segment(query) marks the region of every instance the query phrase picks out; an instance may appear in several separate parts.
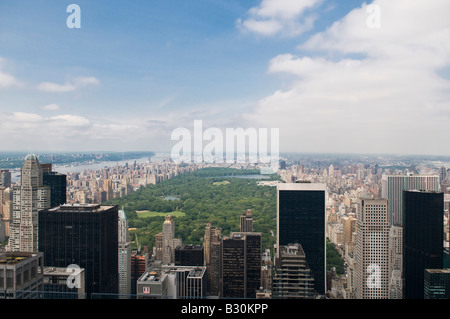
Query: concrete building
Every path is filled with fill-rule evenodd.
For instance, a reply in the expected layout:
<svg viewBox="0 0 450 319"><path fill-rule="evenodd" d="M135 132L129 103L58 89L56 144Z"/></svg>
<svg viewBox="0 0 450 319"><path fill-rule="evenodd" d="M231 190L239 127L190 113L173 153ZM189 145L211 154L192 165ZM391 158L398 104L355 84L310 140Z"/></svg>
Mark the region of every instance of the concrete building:
<svg viewBox="0 0 450 319"><path fill-rule="evenodd" d="M205 298L207 294L206 289L206 266L178 266L164 265L159 261L153 263L149 268L137 281L137 299L200 299Z"/></svg>
<svg viewBox="0 0 450 319"><path fill-rule="evenodd" d="M221 292L222 283L221 274L221 254L222 244L221 227L212 227L210 223L207 223L203 240L204 254L204 261L207 268L207 278L208 276L207 284L208 290L207 288L208 295L215 296L220 296Z"/></svg>
<svg viewBox="0 0 450 319"><path fill-rule="evenodd" d="M284 245L280 247L279 257L275 260L275 268L272 287L272 297L275 299L310 299L314 298L314 279L311 275L311 271L307 263L305 254L300 244L292 244L290 245Z"/></svg>
<svg viewBox="0 0 450 319"><path fill-rule="evenodd" d="M81 268L77 269L68 267L43 267L44 299L86 299L85 280L85 270Z"/></svg>
<svg viewBox="0 0 450 319"><path fill-rule="evenodd" d="M21 178L20 182L12 187L13 205L12 218L10 226L10 234L9 243L7 249L11 251L34 252L38 252L38 211L50 207L50 188L44 186L43 179L43 170L37 156L33 154L28 154L25 159L25 162L21 170Z"/></svg>
<svg viewBox="0 0 450 319"><path fill-rule="evenodd" d="M118 223L118 260L119 282L119 293L122 297L126 297L130 296L132 291L131 288L131 244L128 227L128 223L126 215L123 209L119 210Z"/></svg>
<svg viewBox="0 0 450 319"><path fill-rule="evenodd" d="M43 271L43 253L17 252L0 252L0 299L37 299L42 298L42 294L44 290Z"/></svg>
<svg viewBox="0 0 450 319"><path fill-rule="evenodd" d="M389 233L388 202L386 199L376 199L363 197L359 199L357 218L357 232L355 252L355 299L389 299Z"/></svg>

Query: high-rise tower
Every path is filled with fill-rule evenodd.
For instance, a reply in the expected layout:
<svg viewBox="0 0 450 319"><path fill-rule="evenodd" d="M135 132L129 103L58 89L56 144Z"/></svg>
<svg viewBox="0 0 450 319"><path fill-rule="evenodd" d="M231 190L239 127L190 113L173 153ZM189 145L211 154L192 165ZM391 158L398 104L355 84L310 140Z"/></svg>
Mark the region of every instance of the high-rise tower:
<svg viewBox="0 0 450 319"><path fill-rule="evenodd" d="M439 175L411 175L382 175L382 195L381 197L389 200L389 217L391 225L402 226L403 220L402 206L403 198L403 190L412 190L435 191L440 191Z"/></svg>
<svg viewBox="0 0 450 319"><path fill-rule="evenodd" d="M358 202L357 223L357 231L355 253L356 256L355 261L355 297L358 299L388 299L389 295L389 236L388 201L384 199L359 198Z"/></svg>
<svg viewBox="0 0 450 319"><path fill-rule="evenodd" d="M124 210L119 210L118 221L118 254L119 288L119 293L123 296L129 296L131 293L131 243L129 235L128 226L128 221Z"/></svg>
<svg viewBox="0 0 450 319"><path fill-rule="evenodd" d="M306 260L311 270L311 275L314 279L314 289L316 294L320 295L324 295L326 291L326 264L325 217L326 185L317 183L285 183L277 185L277 247L295 244L300 244L302 247L306 256ZM279 258L279 249L277 249L277 258Z"/></svg>
<svg viewBox="0 0 450 319"><path fill-rule="evenodd" d="M10 225L10 239L8 249L12 251L31 252L38 252L38 211L50 207L50 189L43 184L43 171L37 156L33 154L26 155L24 164L21 171L21 182L13 186L13 210L12 221Z"/></svg>
<svg viewBox="0 0 450 319"><path fill-rule="evenodd" d="M92 297L92 293L117 294L119 278L118 265L118 206L101 206L97 204L68 204L39 211L39 251L44 253L44 262L47 267L67 267L73 264L85 269L86 291L88 298Z"/></svg>
<svg viewBox="0 0 450 319"><path fill-rule="evenodd" d="M443 269L443 216L444 212L443 207L443 193L437 192L415 191L404 191L403 202L403 276L404 280L403 293L404 299L424 299L424 275L425 269Z"/></svg>
<svg viewBox="0 0 450 319"><path fill-rule="evenodd" d="M253 210L249 209L248 210L242 213L240 217L240 231L243 232L253 232L253 224L252 211Z"/></svg>

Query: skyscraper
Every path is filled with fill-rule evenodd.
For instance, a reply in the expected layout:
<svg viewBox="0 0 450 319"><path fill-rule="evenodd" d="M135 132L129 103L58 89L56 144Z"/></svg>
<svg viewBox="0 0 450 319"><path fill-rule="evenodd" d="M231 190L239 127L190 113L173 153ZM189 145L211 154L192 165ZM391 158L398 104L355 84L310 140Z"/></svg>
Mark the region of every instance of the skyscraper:
<svg viewBox="0 0 450 319"><path fill-rule="evenodd" d="M118 221L118 255L119 289L119 293L123 296L129 296L131 293L131 242L129 237L128 224L127 218L124 210L119 210Z"/></svg>
<svg viewBox="0 0 450 319"><path fill-rule="evenodd" d="M242 213L240 217L240 231L243 232L253 232L253 224L252 211L253 210L249 209L248 210Z"/></svg>
<svg viewBox="0 0 450 319"><path fill-rule="evenodd" d="M31 252L38 252L38 211L50 207L50 189L43 184L43 171L37 156L33 154L26 155L24 164L21 171L21 178L20 182L12 187L13 197L13 210L12 221L10 225L10 237L8 249L12 251Z"/></svg>
<svg viewBox="0 0 450 319"><path fill-rule="evenodd" d="M440 191L439 175L411 175L382 175L382 195L381 197L389 200L389 216L390 224L396 226L402 226L403 220L402 214L403 190L411 190L434 191Z"/></svg>
<svg viewBox="0 0 450 319"><path fill-rule="evenodd" d="M215 296L219 296L221 292L221 250L222 244L221 227L212 227L210 223L207 223L203 240L204 254L204 258L205 264L207 268L207 288L208 294Z"/></svg>
<svg viewBox="0 0 450 319"><path fill-rule="evenodd" d="M222 296L226 298L256 298L256 294L261 285L261 269L262 255L261 247L262 233L239 233L231 233L229 237L224 237L222 243Z"/></svg>
<svg viewBox="0 0 450 319"><path fill-rule="evenodd" d="M9 170L1 169L0 172L0 187L2 187L7 188L11 186L11 173Z"/></svg>
<svg viewBox="0 0 450 319"><path fill-rule="evenodd" d="M163 224L163 229L162 233L158 233L155 237L156 242L155 247L156 252L155 257L156 260L162 260L163 265L169 265L175 263L175 251L176 247L182 244L181 239L175 237L175 223L171 215L167 215Z"/></svg>
<svg viewBox="0 0 450 319"><path fill-rule="evenodd" d="M286 299L312 299L314 296L314 280L311 276L311 272L307 263L305 254L300 244L296 244L292 245L280 246L280 256L275 263L275 274L273 279L272 294L273 298Z"/></svg>
<svg viewBox="0 0 450 319"><path fill-rule="evenodd" d="M389 295L389 234L388 201L384 199L359 198L358 202L357 223L357 229L355 253L355 295L356 299L388 299Z"/></svg>
<svg viewBox="0 0 450 319"><path fill-rule="evenodd" d="M204 266L204 257L203 246L199 245L185 244L181 244L175 248L175 266Z"/></svg>
<svg viewBox="0 0 450 319"><path fill-rule="evenodd" d="M403 276L404 280L403 293L404 299L424 299L424 275L425 269L442 269L443 267L443 203L443 193L428 191L403 191Z"/></svg>
<svg viewBox="0 0 450 319"><path fill-rule="evenodd" d="M51 167L49 171L43 171L43 184L48 187L49 187L50 191L50 207L54 207L65 204L67 200L67 177L66 175L51 171Z"/></svg>
<svg viewBox="0 0 450 319"><path fill-rule="evenodd" d="M118 206L101 206L97 204L88 204L84 205L76 204L67 204L52 208L39 211L39 251L43 252L45 266L64 267L74 264L85 269L86 277L86 293L89 299L93 293L102 294L118 294Z"/></svg>
<svg viewBox="0 0 450 319"><path fill-rule="evenodd" d="M450 299L450 269L425 269L424 280L424 299Z"/></svg>
<svg viewBox="0 0 450 319"><path fill-rule="evenodd" d="M389 205L389 219L391 227L390 242L391 240L391 249L390 282L391 298L399 298L402 294L402 281L399 275L402 274L404 265L400 262L403 258L403 191L408 190L440 191L439 175L421 175L409 174L407 175L382 175L382 190L381 188L382 198L388 199Z"/></svg>
<svg viewBox="0 0 450 319"><path fill-rule="evenodd" d="M326 279L325 218L326 184L314 183L284 183L277 186L277 247L293 244L301 244L306 256L306 260L311 270L311 274L314 279L314 289L316 294L324 295L326 291ZM277 249L277 256L279 259L279 249Z"/></svg>

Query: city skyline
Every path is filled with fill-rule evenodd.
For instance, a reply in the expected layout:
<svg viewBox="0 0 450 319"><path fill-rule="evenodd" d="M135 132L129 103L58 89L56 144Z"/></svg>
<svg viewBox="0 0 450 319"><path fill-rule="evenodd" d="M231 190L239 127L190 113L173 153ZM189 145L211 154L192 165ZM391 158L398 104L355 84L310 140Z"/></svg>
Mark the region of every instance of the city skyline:
<svg viewBox="0 0 450 319"><path fill-rule="evenodd" d="M56 150L116 151L145 150L171 151L171 131L179 127L191 128L195 120L202 120L206 127L280 128L280 152L417 154L450 155L442 146L448 133L446 122L449 116L450 66L448 39L450 23L446 17L450 4L441 0L425 3L421 1L365 1L306 0L198 1L194 4L176 0L161 3L147 2L32 1L24 0L0 4L0 113L4 137L1 150L30 152ZM69 28L66 21L71 14L67 9L73 2L81 8L81 29Z"/></svg>

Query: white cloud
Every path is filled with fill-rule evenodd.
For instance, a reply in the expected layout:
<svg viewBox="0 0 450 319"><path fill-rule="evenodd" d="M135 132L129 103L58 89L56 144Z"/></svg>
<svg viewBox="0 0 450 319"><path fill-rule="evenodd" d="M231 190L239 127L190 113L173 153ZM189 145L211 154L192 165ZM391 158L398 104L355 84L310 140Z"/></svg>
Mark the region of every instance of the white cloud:
<svg viewBox="0 0 450 319"><path fill-rule="evenodd" d="M265 36L271 36L279 34L291 36L300 34L312 28L316 17L312 15L305 16L305 12L318 4L322 0L263 0L259 6L251 8L248 12L248 17L245 19L238 19L236 24L241 30L250 32Z"/></svg>
<svg viewBox="0 0 450 319"><path fill-rule="evenodd" d="M19 87L23 85L23 83L17 79L12 75L7 73L2 70L5 63L4 59L0 57L0 89L14 87Z"/></svg>
<svg viewBox="0 0 450 319"><path fill-rule="evenodd" d="M295 151L346 152L391 152L449 154L443 147L449 135L450 105L450 81L437 75L439 70L450 66L450 20L446 17L450 9L450 2L442 0L427 2L416 0L381 0L372 2L381 8L381 28L368 28L367 21L369 15L366 5L355 9L324 32L318 33L299 46L300 53L287 53L276 56L269 63L268 70L269 74L288 75L289 85L259 101L252 112L244 116L251 126L270 127L280 127L281 149Z"/></svg>
<svg viewBox="0 0 450 319"><path fill-rule="evenodd" d="M44 82L39 84L38 87L39 90L47 92L53 92L60 93L71 92L83 87L90 85L96 85L100 83L98 79L94 77L79 77L70 82L66 82L68 83L61 84L50 82Z"/></svg>
<svg viewBox="0 0 450 319"><path fill-rule="evenodd" d="M42 106L41 109L43 110L52 111L59 110L60 108L60 106L56 104L47 104L49 105Z"/></svg>

